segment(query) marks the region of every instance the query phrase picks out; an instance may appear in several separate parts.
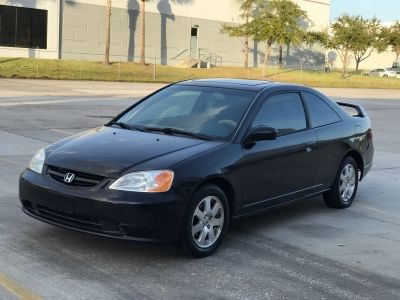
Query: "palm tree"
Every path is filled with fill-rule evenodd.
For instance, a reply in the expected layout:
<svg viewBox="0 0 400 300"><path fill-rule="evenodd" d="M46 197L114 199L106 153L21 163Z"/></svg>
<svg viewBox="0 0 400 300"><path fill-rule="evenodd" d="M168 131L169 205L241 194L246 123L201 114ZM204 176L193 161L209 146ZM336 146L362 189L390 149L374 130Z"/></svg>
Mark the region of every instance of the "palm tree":
<svg viewBox="0 0 400 300"><path fill-rule="evenodd" d="M149 0L141 0L140 15L141 13L141 44L140 59L140 63L144 65L145 65L145 2Z"/></svg>
<svg viewBox="0 0 400 300"><path fill-rule="evenodd" d="M110 54L110 44L111 24L110 20L111 16L111 0L106 0L106 9L105 7L106 13L106 40L105 51L104 64L109 66L110 62L109 58Z"/></svg>
<svg viewBox="0 0 400 300"><path fill-rule="evenodd" d="M249 26L250 18L252 17L253 13L254 5L256 1L254 0L241 0L242 3L241 8L242 12L241 17L245 19L244 28L244 39L245 37L244 46L244 68L248 68L249 66L248 62L249 58L249 40L251 36L249 32Z"/></svg>

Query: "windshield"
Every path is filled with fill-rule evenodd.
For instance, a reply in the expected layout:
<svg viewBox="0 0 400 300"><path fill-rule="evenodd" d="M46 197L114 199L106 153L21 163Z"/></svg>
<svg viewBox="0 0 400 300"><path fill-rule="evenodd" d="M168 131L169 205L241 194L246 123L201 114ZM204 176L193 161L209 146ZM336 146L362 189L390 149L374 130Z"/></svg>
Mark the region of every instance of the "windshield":
<svg viewBox="0 0 400 300"><path fill-rule="evenodd" d="M117 122L123 123L129 126L138 127L149 130L166 129L169 134L179 131L221 139L228 139L232 137L251 102L257 93L252 91L235 90L220 88L200 87L180 85L174 85L159 92L134 107L120 118Z"/></svg>

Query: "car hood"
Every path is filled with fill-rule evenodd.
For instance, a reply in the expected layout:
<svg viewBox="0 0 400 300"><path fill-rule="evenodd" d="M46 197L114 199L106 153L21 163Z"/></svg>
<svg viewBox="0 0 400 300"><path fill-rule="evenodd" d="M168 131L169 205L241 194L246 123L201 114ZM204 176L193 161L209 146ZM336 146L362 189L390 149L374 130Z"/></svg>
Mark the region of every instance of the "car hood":
<svg viewBox="0 0 400 300"><path fill-rule="evenodd" d="M169 155L174 159L163 159L163 165L159 168L165 168L173 165L189 157L211 148L220 143L206 141L178 136L174 136L162 134L125 130L117 128L105 127L91 130L66 139L51 145L47 149L46 164L71 170L104 176L117 177L133 167L150 160ZM172 153L176 154L179 151L183 152L181 156L177 155L170 155Z"/></svg>

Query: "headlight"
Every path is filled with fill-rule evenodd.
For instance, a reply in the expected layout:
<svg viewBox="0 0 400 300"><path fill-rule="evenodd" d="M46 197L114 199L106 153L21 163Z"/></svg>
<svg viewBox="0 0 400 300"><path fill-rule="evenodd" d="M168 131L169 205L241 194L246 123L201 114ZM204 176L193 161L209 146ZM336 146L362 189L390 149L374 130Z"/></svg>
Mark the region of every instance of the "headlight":
<svg viewBox="0 0 400 300"><path fill-rule="evenodd" d="M40 149L32 158L29 163L29 169L40 174L41 174L43 169L45 158L45 152L44 148L42 149Z"/></svg>
<svg viewBox="0 0 400 300"><path fill-rule="evenodd" d="M170 188L172 184L174 176L174 172L167 170L154 170L150 171L136 172L124 175L118 179L109 187L110 189L127 191L138 192L167 192Z"/></svg>

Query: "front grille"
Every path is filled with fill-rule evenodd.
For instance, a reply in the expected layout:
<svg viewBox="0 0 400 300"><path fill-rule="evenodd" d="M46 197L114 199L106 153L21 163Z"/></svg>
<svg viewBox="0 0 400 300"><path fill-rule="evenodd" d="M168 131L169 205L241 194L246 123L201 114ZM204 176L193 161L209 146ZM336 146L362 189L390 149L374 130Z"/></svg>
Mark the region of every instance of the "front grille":
<svg viewBox="0 0 400 300"><path fill-rule="evenodd" d="M101 176L70 170L53 166L47 166L46 174L53 179L64 184L72 186L85 187L92 187L97 185L106 178ZM67 173L71 173L75 176L71 183L67 183L64 180L64 178Z"/></svg>

